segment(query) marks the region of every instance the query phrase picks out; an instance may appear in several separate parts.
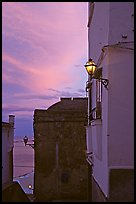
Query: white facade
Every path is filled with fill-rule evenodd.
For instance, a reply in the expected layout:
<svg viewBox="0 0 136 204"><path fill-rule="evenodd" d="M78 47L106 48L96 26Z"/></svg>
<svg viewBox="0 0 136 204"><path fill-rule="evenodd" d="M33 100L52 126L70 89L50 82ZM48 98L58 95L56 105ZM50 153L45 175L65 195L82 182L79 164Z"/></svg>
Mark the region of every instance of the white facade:
<svg viewBox="0 0 136 204"><path fill-rule="evenodd" d="M2 122L2 187L5 184L7 184L13 180L13 153L14 131L14 115L9 115L9 123L5 122Z"/></svg>
<svg viewBox="0 0 136 204"><path fill-rule="evenodd" d="M95 2L93 3L89 3L89 12L88 37L88 46L89 54L88 58L92 58L100 69L102 66L102 78L105 78L109 80L108 91L102 84L101 97L102 97L101 104L102 110L101 119L92 120L90 125L87 128L87 138L90 137L88 145L93 153L93 176L95 180L99 185L106 198L109 197L109 169L134 169L134 94L134 52L133 48L134 44L134 2ZM96 107L96 80L93 78L92 93L92 109Z"/></svg>

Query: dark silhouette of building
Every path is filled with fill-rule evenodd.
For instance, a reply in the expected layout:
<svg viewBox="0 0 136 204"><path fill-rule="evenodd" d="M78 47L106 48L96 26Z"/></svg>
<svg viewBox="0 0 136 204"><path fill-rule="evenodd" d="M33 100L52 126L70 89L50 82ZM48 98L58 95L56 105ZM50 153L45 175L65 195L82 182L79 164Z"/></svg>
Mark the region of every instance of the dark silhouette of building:
<svg viewBox="0 0 136 204"><path fill-rule="evenodd" d="M46 110L42 110L36 109L34 113L34 129L35 151L35 163L34 186L34 194L38 201L55 201L59 200L63 201L82 200L87 200L87 179L88 175L86 157L86 142L85 138L86 132L85 127L87 120L87 98L61 98L61 100L51 106Z"/></svg>
<svg viewBox="0 0 136 204"><path fill-rule="evenodd" d="M15 181L10 183L6 186L5 187L4 189L3 187L2 196L2 202L30 202L29 198L28 197L25 193L22 188L19 184L19 183Z"/></svg>

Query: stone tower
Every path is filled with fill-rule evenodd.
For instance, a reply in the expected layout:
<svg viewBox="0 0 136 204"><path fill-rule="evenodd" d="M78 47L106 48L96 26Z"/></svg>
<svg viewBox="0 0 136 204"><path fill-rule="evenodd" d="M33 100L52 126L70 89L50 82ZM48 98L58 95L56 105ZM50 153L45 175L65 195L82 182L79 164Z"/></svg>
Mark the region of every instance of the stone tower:
<svg viewBox="0 0 136 204"><path fill-rule="evenodd" d="M34 192L36 197L38 201L52 201L61 200L65 201L72 200L87 200L87 166L85 150L86 150L86 142L85 137L86 133L85 127L87 120L87 98L61 98L61 100L51 106L46 110L42 110L36 109L34 113L34 128L35 150L35 164L34 187Z"/></svg>

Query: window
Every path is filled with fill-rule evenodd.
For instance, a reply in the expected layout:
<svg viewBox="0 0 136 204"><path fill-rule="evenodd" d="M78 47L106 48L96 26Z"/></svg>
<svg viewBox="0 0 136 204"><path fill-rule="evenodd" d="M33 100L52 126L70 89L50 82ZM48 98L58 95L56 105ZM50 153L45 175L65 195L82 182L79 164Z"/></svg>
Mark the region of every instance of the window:
<svg viewBox="0 0 136 204"><path fill-rule="evenodd" d="M101 109L102 95L102 82L98 79L94 82L96 82L96 86L95 91L96 91L95 98L96 102L95 100L95 108L94 108L91 110L90 119L91 120L101 119ZM101 77L102 74L102 69L99 74L100 74Z"/></svg>

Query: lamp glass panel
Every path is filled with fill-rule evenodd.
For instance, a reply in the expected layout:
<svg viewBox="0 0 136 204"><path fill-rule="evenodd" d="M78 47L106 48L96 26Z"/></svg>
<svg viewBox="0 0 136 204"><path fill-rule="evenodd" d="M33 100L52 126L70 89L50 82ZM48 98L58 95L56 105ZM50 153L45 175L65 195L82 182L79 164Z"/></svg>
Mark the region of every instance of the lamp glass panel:
<svg viewBox="0 0 136 204"><path fill-rule="evenodd" d="M86 67L86 69L88 73L88 74L92 75L94 72L96 68L96 65L95 64L91 62L92 63L88 62L85 67Z"/></svg>

